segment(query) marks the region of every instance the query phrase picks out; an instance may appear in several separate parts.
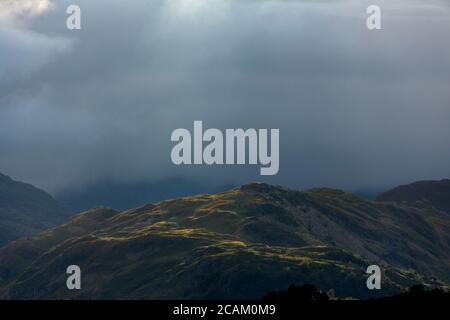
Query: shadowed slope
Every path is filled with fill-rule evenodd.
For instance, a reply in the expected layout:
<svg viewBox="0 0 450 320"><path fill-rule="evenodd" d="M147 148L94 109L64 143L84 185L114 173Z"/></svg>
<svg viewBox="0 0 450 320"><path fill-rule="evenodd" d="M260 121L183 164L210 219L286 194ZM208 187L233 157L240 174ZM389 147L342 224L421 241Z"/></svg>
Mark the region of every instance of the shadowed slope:
<svg viewBox="0 0 450 320"><path fill-rule="evenodd" d="M0 246L10 241L26 236L31 235L61 223L68 217L68 210L55 200L48 194L28 184L15 181L4 175L0 174Z"/></svg>

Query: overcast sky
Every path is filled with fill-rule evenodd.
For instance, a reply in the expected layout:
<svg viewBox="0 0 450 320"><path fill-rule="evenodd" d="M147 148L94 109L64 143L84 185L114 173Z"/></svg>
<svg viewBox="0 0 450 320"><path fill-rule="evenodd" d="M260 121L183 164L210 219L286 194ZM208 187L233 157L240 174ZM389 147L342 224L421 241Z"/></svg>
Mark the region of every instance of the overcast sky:
<svg viewBox="0 0 450 320"><path fill-rule="evenodd" d="M0 0L0 171L17 179L32 183L53 193L72 187L107 179L127 182L154 181L171 177L183 177L211 184L238 183L257 180L299 188L330 186L351 190L373 190L421 179L437 179L450 177L450 3L445 0L371 0L272 1L254 0L80 0L74 1ZM194 120L203 120L204 127L229 128L279 128L281 141L280 172L276 177L259 177L259 167L177 167L172 164L170 134L176 128L192 128ZM72 31L65 28L66 7L75 2L82 8L82 31ZM366 28L366 7L377 2L382 8L382 31L371 31Z"/></svg>

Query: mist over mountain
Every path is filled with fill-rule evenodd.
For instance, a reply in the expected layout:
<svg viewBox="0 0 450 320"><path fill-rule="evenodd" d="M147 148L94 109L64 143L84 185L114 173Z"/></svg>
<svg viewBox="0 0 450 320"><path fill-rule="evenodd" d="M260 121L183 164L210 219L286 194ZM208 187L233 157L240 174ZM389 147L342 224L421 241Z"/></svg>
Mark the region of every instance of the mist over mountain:
<svg viewBox="0 0 450 320"><path fill-rule="evenodd" d="M69 217L68 209L45 192L29 184L12 180L11 178L0 173L0 246L8 242L22 237L31 235L61 223Z"/></svg>
<svg viewBox="0 0 450 320"><path fill-rule="evenodd" d="M223 191L231 188L231 185L216 186L212 185L202 184L193 180L189 180L180 178L172 178L154 182L150 181L130 182L105 181L86 185L82 187L70 188L56 194L56 198L76 212L84 211L97 206L102 205L117 209L123 210L139 206L147 203L204 193L213 193Z"/></svg>
<svg viewBox="0 0 450 320"><path fill-rule="evenodd" d="M395 294L417 283L429 286L447 286L450 282L450 224L449 213L431 206L369 200L335 189L323 188L304 191L297 191L261 183L253 183L221 193L198 195L155 203L124 211L98 207L77 215L65 224L32 237L12 243L0 249L0 297L5 298L143 298L164 299L199 298L260 298L270 290L282 289L292 284L310 283L323 290L333 289L339 297L365 298ZM83 290L75 293L66 289L66 267L72 264L79 265L83 271ZM381 265L383 270L382 290L369 291L366 287L366 268L371 264Z"/></svg>
<svg viewBox="0 0 450 320"><path fill-rule="evenodd" d="M162 0L144 1L76 0L82 12L82 30L67 29L69 0L0 0L0 170L47 190L0 175L0 299L213 299L262 298L268 291L311 283L320 290L333 290L338 297L367 298L396 294L415 284L450 288L450 180L422 181L397 187L378 195L377 191L418 179L437 179L450 176L450 41L450 9L449 0L378 0L382 15L382 30L367 30L367 9L372 0L279 0ZM243 165L208 165L176 166L171 159L171 134L178 128L193 129L193 121L202 121L207 128L225 129L279 129L280 170L276 176L260 176L259 167ZM366 267L373 264L382 266L382 290L366 290ZM77 264L82 270L82 291L67 291L66 267ZM247 183L261 178L264 183Z"/></svg>
<svg viewBox="0 0 450 320"><path fill-rule="evenodd" d="M369 32L366 26L366 8L374 2L369 0L321 1L302 0L280 1L246 0L221 1L195 0L112 1L108 0L76 0L83 11L83 31L68 30L66 26L68 0L53 0L53 6L30 15L23 14L17 5L14 11L8 13L11 1L1 1L0 24L0 86L2 93L0 97L0 168L17 178L37 185L54 194L69 189L109 180L136 183L143 181L157 182L176 176L206 184L231 179L234 186L262 178L253 166L176 167L170 160L170 135L175 128L190 128L195 120L202 120L208 128L280 128L280 172L276 177L265 178L264 182L299 189L326 186L347 190L383 189L417 179L449 177L450 150L447 145L450 134L450 43L448 39L450 8L448 0L377 0L383 10L383 30Z"/></svg>

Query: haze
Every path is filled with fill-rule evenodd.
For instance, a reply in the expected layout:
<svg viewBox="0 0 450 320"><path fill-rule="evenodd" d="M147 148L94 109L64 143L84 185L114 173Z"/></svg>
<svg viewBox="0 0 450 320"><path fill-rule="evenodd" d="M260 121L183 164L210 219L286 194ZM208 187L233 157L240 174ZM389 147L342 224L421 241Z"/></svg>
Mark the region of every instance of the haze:
<svg viewBox="0 0 450 320"><path fill-rule="evenodd" d="M382 31L367 31L365 9L374 1L347 0L336 1L178 0L127 1L109 0L78 0L82 10L82 31L72 31L65 28L66 8L72 1L49 2L41 7L32 1L29 7L14 6L15 0L0 0L0 171L17 179L29 182L56 194L68 189L106 180L122 183L151 182L178 177L210 185L237 184L255 180L299 188L327 186L350 190L374 190L422 179L438 179L450 176L450 40L450 6L448 1L430 0L375 1L382 7ZM190 128L195 120L202 120L207 128L280 128L280 171L275 177L261 177L255 166L179 167L172 165L170 133L177 128Z"/></svg>

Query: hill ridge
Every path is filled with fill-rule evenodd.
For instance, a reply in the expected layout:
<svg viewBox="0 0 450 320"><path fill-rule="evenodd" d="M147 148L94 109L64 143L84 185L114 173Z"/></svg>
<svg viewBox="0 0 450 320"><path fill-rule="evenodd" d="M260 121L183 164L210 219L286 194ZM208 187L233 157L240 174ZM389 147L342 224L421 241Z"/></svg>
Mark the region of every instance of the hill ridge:
<svg viewBox="0 0 450 320"><path fill-rule="evenodd" d="M251 183L219 193L191 196L153 203L120 212L101 205L76 216L64 224L27 239L22 239L0 249L0 296L11 298L30 297L30 292L34 292L36 298L215 298L261 298L267 291L286 287L292 284L312 283L322 289L334 289L339 296L368 297L395 293L417 283L440 286L450 282L450 226L448 217L431 207L416 207L399 203L368 200L340 190L324 188L299 191L262 183ZM89 275L83 285L84 291L76 296L64 289L65 274L61 273L67 263L81 265L84 274ZM370 293L365 287L365 269L369 263L383 266L386 275L384 292Z"/></svg>

